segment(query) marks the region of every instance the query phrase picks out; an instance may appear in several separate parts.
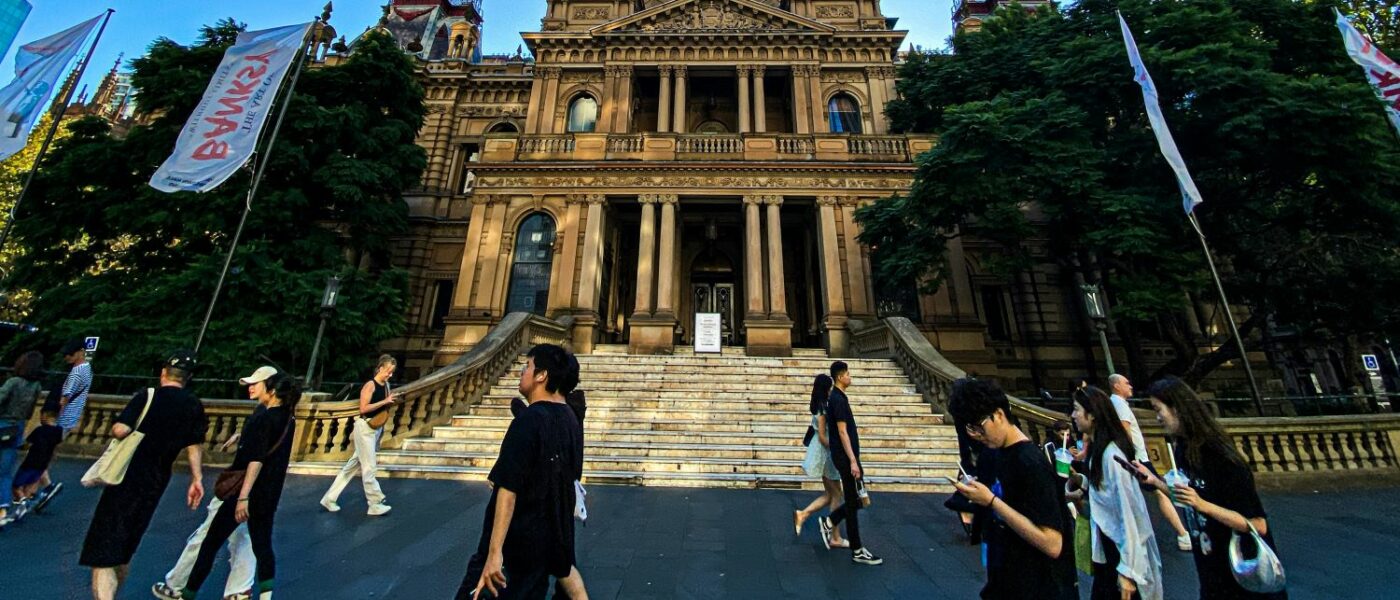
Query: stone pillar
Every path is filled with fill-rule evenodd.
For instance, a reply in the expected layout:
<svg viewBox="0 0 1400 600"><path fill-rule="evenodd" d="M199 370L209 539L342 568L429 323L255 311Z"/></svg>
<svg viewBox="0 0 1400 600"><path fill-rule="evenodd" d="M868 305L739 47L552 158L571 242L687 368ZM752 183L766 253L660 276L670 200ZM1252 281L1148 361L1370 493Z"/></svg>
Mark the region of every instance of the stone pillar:
<svg viewBox="0 0 1400 600"><path fill-rule="evenodd" d="M611 131L615 133L629 133L631 125L632 105L632 89L634 73L632 65L621 65L616 66L618 81L618 91L615 97L614 104L616 108Z"/></svg>
<svg viewBox="0 0 1400 600"><path fill-rule="evenodd" d="M616 110L618 78L617 69L611 65L604 65L604 81L602 89L602 96L599 100L599 107L595 132L602 133L613 133L614 114Z"/></svg>
<svg viewBox="0 0 1400 600"><path fill-rule="evenodd" d="M512 241L514 232L503 231L506 209L509 202L503 198L498 198L496 203L491 208L485 231L485 240L481 252L480 284L477 286L473 312L488 317L493 307L498 258L501 253L507 252Z"/></svg>
<svg viewBox="0 0 1400 600"><path fill-rule="evenodd" d="M673 124L672 131L676 133L686 133L687 121L687 66L682 64L673 67L676 79L675 84L675 103L673 113Z"/></svg>
<svg viewBox="0 0 1400 600"><path fill-rule="evenodd" d="M674 307L677 254L676 241L676 207L678 200L677 195L659 195L656 200L661 206L660 242L657 263L658 267L655 312L656 318L674 318L675 314Z"/></svg>
<svg viewBox="0 0 1400 600"><path fill-rule="evenodd" d="M471 294L474 284L479 252L482 245L488 211L494 196L483 194L474 194L471 199L472 207L469 219L469 225L456 286L454 290L453 309L468 309L471 305Z"/></svg>
<svg viewBox="0 0 1400 600"><path fill-rule="evenodd" d="M659 108L657 126L657 132L662 133L670 131L671 107L673 100L671 85L671 77L673 70L671 65L659 65L660 77L660 87L658 103Z"/></svg>
<svg viewBox="0 0 1400 600"><path fill-rule="evenodd" d="M579 290L579 308L583 311L596 311L599 304L598 299L600 290L603 254L603 242L606 196L599 194L589 194L584 199L587 209L585 236L582 255Z"/></svg>
<svg viewBox="0 0 1400 600"><path fill-rule="evenodd" d="M641 205L641 216L635 305L633 319L649 317L652 312L652 287L654 280L656 245L655 210L656 195L640 195L637 200Z"/></svg>
<svg viewBox="0 0 1400 600"><path fill-rule="evenodd" d="M556 263L558 267L558 278L551 280L548 315L572 314L574 308L573 293L575 286L575 269L579 252L579 224L581 219L583 196L569 196L566 200L566 209L564 213L564 221L557 226L559 232L555 242Z"/></svg>
<svg viewBox="0 0 1400 600"><path fill-rule="evenodd" d="M751 67L747 65L738 65L736 69L738 80L738 94L739 128L739 133L747 133L751 130L749 126L750 120L750 104L749 79L751 75Z"/></svg>
<svg viewBox="0 0 1400 600"><path fill-rule="evenodd" d="M864 69L867 80L867 87L871 104L870 108L872 124L871 133L876 134L885 134L888 130L884 115L885 105L888 100L885 96L884 71L885 67L869 66Z"/></svg>
<svg viewBox="0 0 1400 600"><path fill-rule="evenodd" d="M806 134L811 132L810 123L812 109L809 105L808 98L807 70L805 65L795 65L791 68L793 108L792 119L796 134Z"/></svg>
<svg viewBox="0 0 1400 600"><path fill-rule="evenodd" d="M807 65L809 90L809 104L812 108L811 115L813 120L812 133L829 133L829 127L827 120L827 107L823 99L821 77L821 69L819 65Z"/></svg>
<svg viewBox="0 0 1400 600"><path fill-rule="evenodd" d="M851 290L849 311L851 315L874 315L873 307L868 303L870 287L864 264L863 248L857 237L861 230L854 216L859 201L855 198L841 203L841 210L844 223L844 232L848 281Z"/></svg>
<svg viewBox="0 0 1400 600"><path fill-rule="evenodd" d="M523 133L527 134L538 133L541 113L543 112L542 105L544 94L545 85L542 71L537 71L532 81L527 111L525 127Z"/></svg>
<svg viewBox="0 0 1400 600"><path fill-rule="evenodd" d="M754 124L753 131L757 133L766 133L766 106L764 82L765 65L753 65L751 71L753 82L753 105Z"/></svg>
<svg viewBox="0 0 1400 600"><path fill-rule="evenodd" d="M747 302L746 320L765 318L764 299L765 292L762 282L763 275L760 218L759 206L763 201L763 196L745 196L743 200L745 211L745 286Z"/></svg>
<svg viewBox="0 0 1400 600"><path fill-rule="evenodd" d="M545 92L542 102L542 109L538 124L539 128L538 133L545 134L555 132L555 115L557 106L559 85L562 69L555 67L547 67L542 69L546 79Z"/></svg>
<svg viewBox="0 0 1400 600"><path fill-rule="evenodd" d="M786 308L785 283L783 260L783 252L780 213L782 201L782 196L768 196L765 201L767 208L767 221L769 268L769 302L770 306L769 319L787 319Z"/></svg>
<svg viewBox="0 0 1400 600"><path fill-rule="evenodd" d="M820 280L824 305L823 327L826 332L826 341L830 354L835 357L848 355L849 339L847 328L847 316L844 298L844 279L842 275L839 243L837 230L838 198L834 196L819 196L817 202L819 232Z"/></svg>

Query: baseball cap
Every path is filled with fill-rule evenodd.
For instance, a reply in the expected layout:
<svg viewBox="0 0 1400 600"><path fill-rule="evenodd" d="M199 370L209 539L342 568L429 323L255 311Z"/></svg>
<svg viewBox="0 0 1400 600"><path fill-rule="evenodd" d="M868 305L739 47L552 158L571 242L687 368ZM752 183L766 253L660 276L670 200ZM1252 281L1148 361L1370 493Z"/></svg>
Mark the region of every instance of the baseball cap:
<svg viewBox="0 0 1400 600"><path fill-rule="evenodd" d="M252 374L246 377L239 379L239 383L243 385L249 385L264 381L278 373L276 368L269 366L261 366L255 370Z"/></svg>
<svg viewBox="0 0 1400 600"><path fill-rule="evenodd" d="M176 350L170 354L164 363L167 367L179 369L187 371L193 371L197 366L197 360L192 352L185 350Z"/></svg>
<svg viewBox="0 0 1400 600"><path fill-rule="evenodd" d="M80 338L73 338L66 341L61 348L60 355L65 357L81 350L85 350L86 346L84 340Z"/></svg>

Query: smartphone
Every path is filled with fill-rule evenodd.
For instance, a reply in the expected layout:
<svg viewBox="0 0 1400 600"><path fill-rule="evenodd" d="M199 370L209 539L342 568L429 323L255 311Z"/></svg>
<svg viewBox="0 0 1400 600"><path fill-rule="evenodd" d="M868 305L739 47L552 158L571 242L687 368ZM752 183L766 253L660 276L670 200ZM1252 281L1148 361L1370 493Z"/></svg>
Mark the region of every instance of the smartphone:
<svg viewBox="0 0 1400 600"><path fill-rule="evenodd" d="M1138 480L1141 482L1147 482L1146 476L1136 470L1130 462L1121 456L1114 456L1115 461L1134 476Z"/></svg>

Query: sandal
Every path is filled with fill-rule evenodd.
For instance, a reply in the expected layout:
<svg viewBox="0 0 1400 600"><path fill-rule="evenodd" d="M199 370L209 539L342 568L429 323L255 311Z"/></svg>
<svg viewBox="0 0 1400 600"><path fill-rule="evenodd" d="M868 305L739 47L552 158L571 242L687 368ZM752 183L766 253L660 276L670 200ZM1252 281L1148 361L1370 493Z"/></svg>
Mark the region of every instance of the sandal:
<svg viewBox="0 0 1400 600"><path fill-rule="evenodd" d="M801 533L802 527L805 521L801 516L801 511L794 511L794 524L795 534L800 537Z"/></svg>
<svg viewBox="0 0 1400 600"><path fill-rule="evenodd" d="M850 544L849 540L844 539L838 542L833 542L829 545L832 548L850 549Z"/></svg>

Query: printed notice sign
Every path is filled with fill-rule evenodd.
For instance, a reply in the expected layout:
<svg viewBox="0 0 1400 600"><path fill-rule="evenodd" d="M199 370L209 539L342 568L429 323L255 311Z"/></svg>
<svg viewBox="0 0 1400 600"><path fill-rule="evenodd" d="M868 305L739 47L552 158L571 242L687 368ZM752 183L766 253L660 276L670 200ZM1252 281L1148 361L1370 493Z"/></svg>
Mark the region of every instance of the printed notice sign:
<svg viewBox="0 0 1400 600"><path fill-rule="evenodd" d="M694 352L699 353L720 353L722 349L722 322L720 313L696 313L695 318L695 333Z"/></svg>

